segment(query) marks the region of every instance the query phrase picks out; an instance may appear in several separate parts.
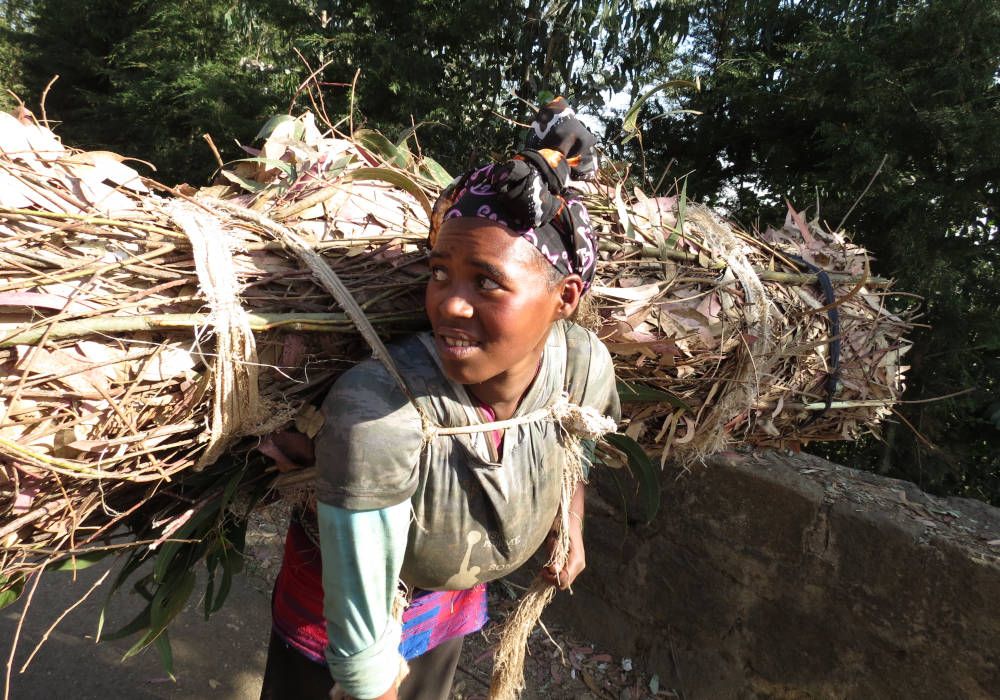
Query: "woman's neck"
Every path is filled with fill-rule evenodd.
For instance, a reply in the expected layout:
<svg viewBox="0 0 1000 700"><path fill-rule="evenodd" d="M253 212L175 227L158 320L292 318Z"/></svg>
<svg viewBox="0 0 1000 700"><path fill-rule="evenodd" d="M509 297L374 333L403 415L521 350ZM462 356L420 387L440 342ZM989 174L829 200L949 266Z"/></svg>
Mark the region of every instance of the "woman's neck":
<svg viewBox="0 0 1000 700"><path fill-rule="evenodd" d="M528 366L532 370L515 374L506 373L481 383L466 386L467 391L481 402L489 405L495 414L498 421L506 420L512 417L537 376L541 366L542 354L540 349L533 361Z"/></svg>

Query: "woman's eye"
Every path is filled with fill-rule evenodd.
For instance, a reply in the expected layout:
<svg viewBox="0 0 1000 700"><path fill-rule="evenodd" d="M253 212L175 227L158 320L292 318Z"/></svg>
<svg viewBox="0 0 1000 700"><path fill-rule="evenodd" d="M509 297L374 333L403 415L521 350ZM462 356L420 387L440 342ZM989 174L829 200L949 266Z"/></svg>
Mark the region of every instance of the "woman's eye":
<svg viewBox="0 0 1000 700"><path fill-rule="evenodd" d="M497 290L501 288L495 281L489 278L483 277L480 281L480 285L482 289L488 291Z"/></svg>
<svg viewBox="0 0 1000 700"><path fill-rule="evenodd" d="M444 269L439 267L431 268L431 278L435 281L441 282L447 280L447 274Z"/></svg>

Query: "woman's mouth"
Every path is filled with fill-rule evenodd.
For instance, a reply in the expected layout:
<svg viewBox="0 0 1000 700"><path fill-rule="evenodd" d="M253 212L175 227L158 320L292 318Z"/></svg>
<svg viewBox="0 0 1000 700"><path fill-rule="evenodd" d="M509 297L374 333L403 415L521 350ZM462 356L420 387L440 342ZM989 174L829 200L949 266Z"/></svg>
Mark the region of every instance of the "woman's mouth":
<svg viewBox="0 0 1000 700"><path fill-rule="evenodd" d="M479 347L479 343L469 338L460 336L441 333L437 333L435 336L438 342L439 351L444 355L458 359L466 357Z"/></svg>

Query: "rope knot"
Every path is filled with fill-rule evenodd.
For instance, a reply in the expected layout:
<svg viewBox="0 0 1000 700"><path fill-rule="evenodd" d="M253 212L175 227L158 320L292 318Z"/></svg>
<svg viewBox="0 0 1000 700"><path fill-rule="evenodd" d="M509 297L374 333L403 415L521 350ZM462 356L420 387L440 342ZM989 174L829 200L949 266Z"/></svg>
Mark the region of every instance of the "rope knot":
<svg viewBox="0 0 1000 700"><path fill-rule="evenodd" d="M591 406L583 406L571 402L565 393L550 406L550 413L564 431L570 435L583 439L595 440L607 433L615 431L617 426L613 419L604 415Z"/></svg>

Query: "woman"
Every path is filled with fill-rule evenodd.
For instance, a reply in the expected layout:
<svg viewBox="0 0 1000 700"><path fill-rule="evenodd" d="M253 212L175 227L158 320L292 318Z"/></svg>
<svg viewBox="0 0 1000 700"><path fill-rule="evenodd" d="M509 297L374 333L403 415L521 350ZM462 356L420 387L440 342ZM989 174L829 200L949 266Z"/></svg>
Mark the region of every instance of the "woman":
<svg viewBox="0 0 1000 700"><path fill-rule="evenodd" d="M566 193L571 174L593 171L592 138L561 97L540 111L526 150L507 163L484 166L456 180L435 204L426 307L433 332L410 337L389 350L407 386L400 387L381 363L368 360L342 375L323 404L326 423L316 442L319 558L305 526L290 527L283 568L275 588L273 633L262 698L323 698L335 679L341 694L358 698L447 699L463 636L485 624L485 582L505 575L524 563L547 538L560 504L564 463L569 459L560 427L551 419L531 418L565 394L575 403L618 418L618 402L610 354L593 334L569 322L594 275L596 247L584 207ZM584 489L579 481L570 502L569 555L562 568L547 567L543 574L553 585L566 589L585 566L582 537ZM458 434L428 434L428 426L466 426L515 419L506 429ZM415 591L400 624L392 613L399 580ZM402 656L410 660L409 673L397 689ZM326 624L325 637L317 618L320 599ZM315 663L323 646L329 671ZM325 598L316 592L320 567Z"/></svg>

